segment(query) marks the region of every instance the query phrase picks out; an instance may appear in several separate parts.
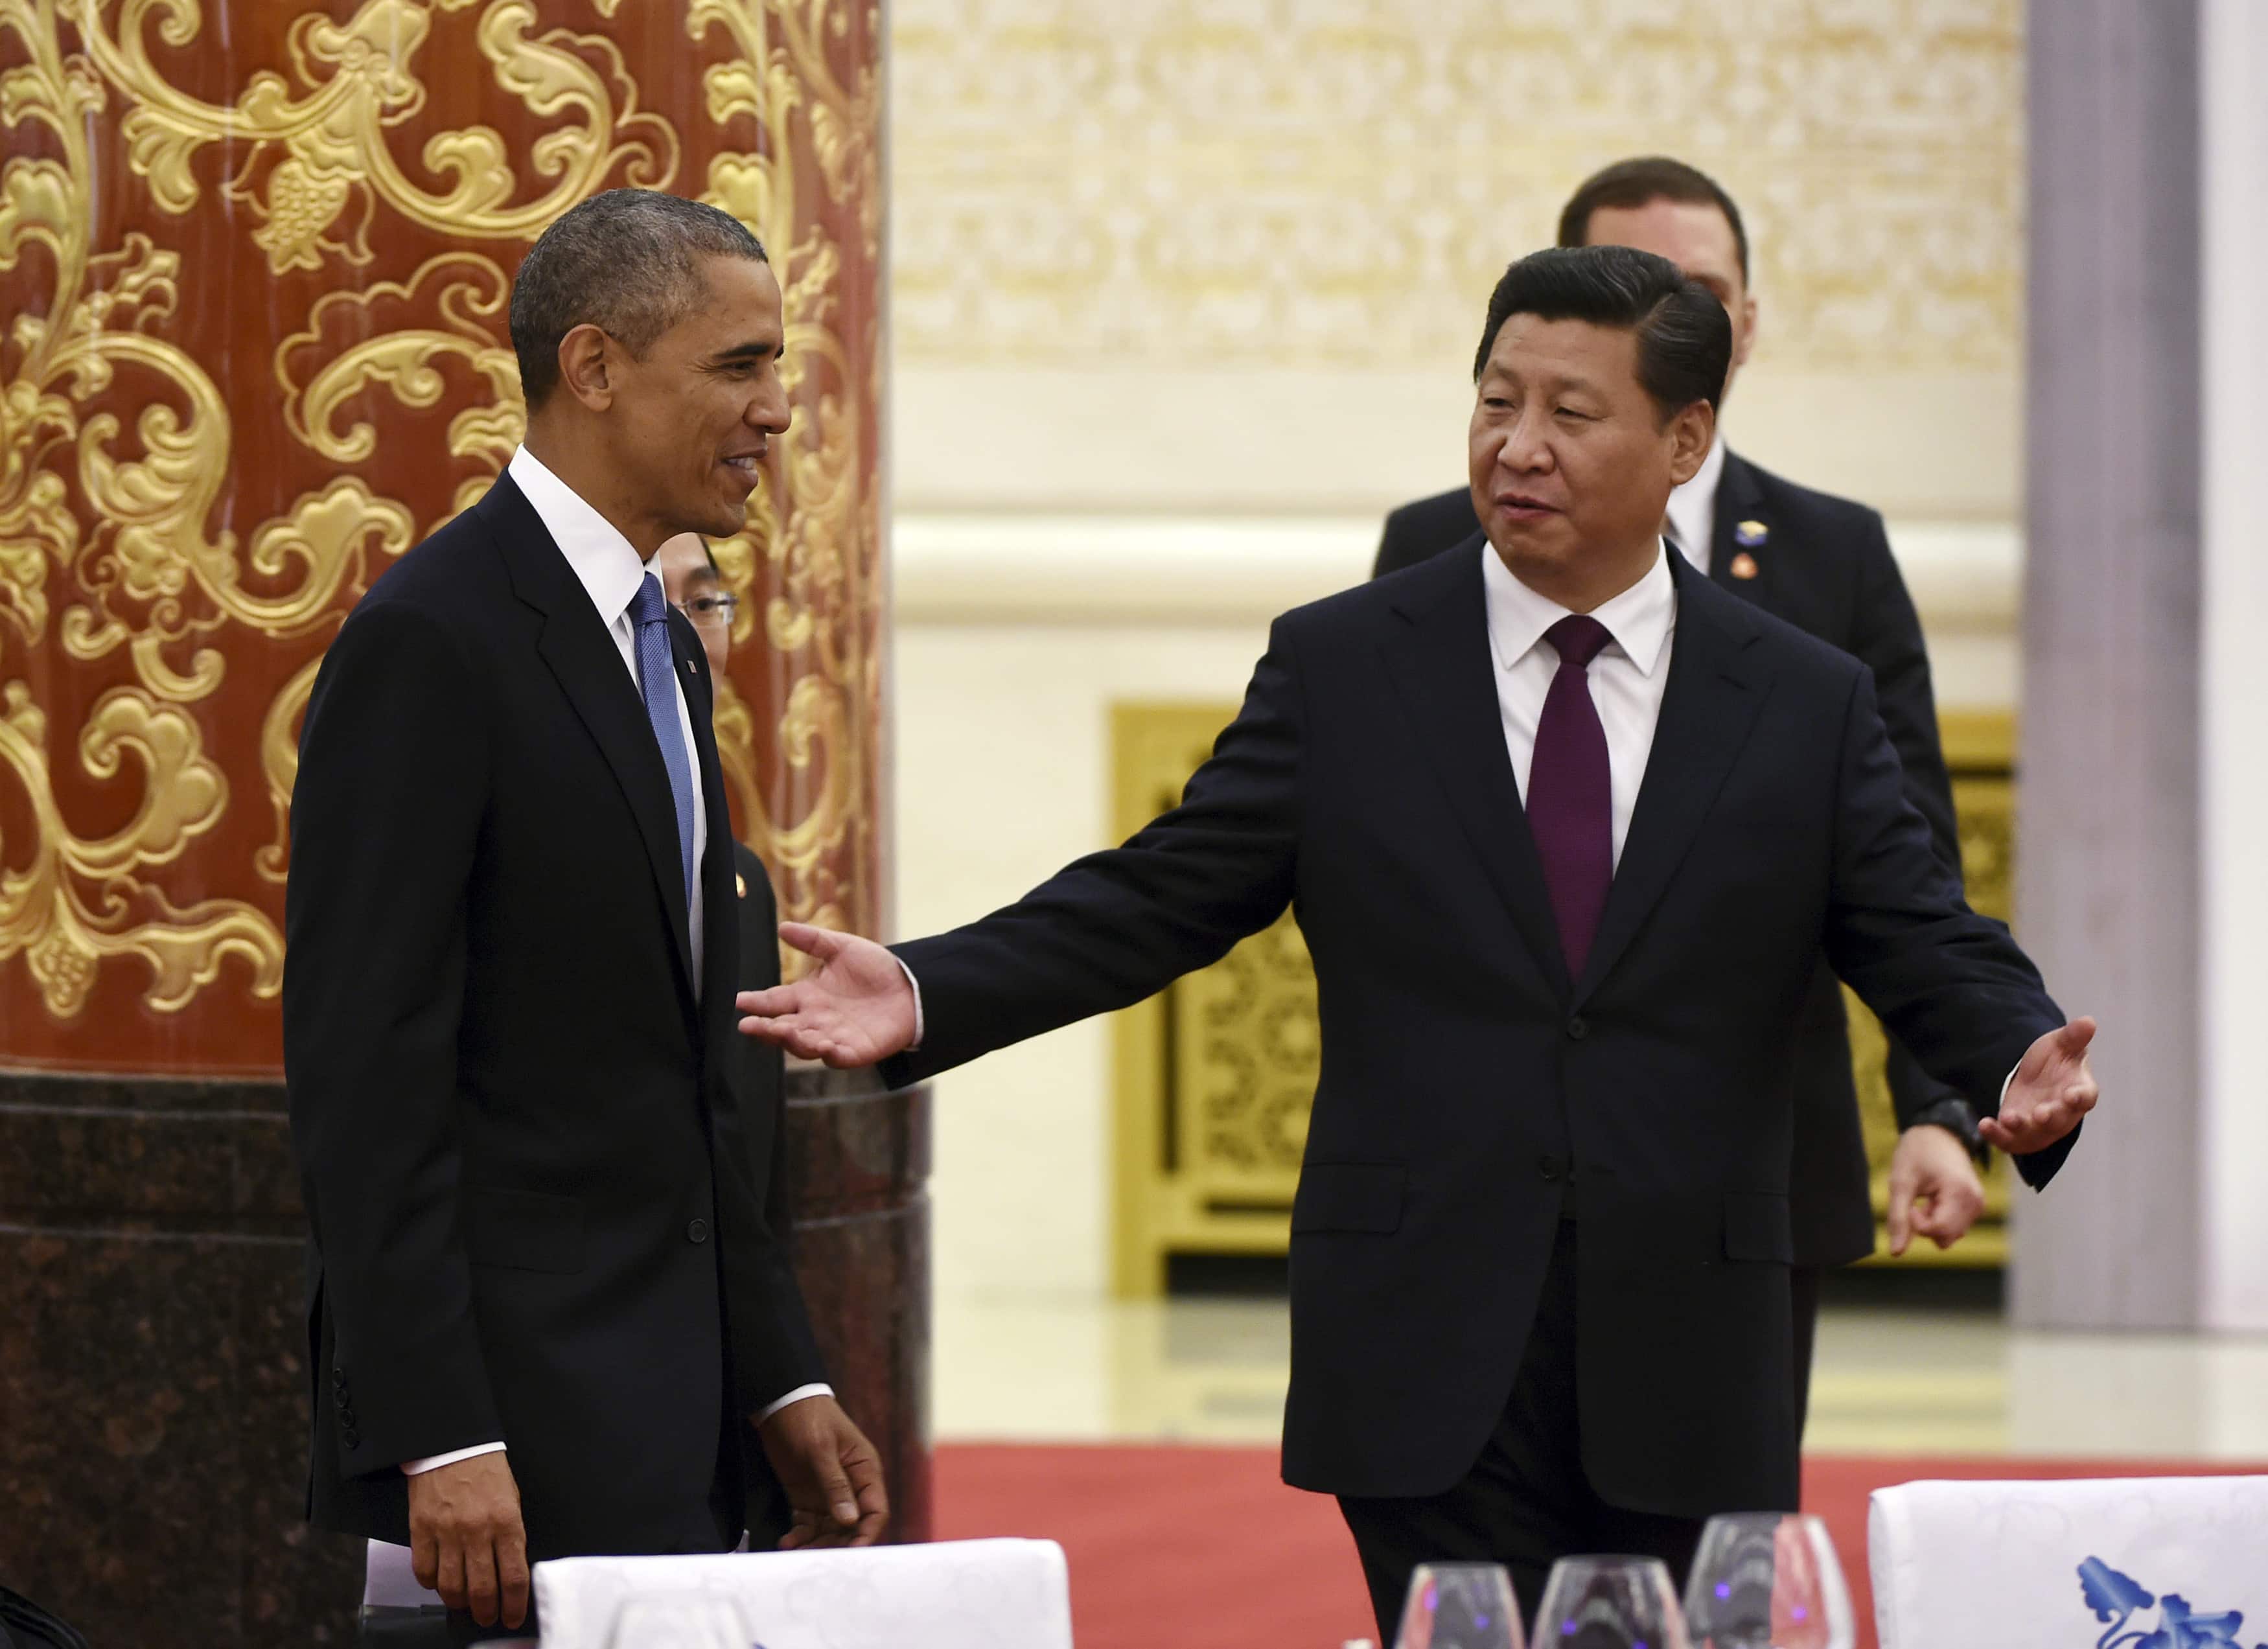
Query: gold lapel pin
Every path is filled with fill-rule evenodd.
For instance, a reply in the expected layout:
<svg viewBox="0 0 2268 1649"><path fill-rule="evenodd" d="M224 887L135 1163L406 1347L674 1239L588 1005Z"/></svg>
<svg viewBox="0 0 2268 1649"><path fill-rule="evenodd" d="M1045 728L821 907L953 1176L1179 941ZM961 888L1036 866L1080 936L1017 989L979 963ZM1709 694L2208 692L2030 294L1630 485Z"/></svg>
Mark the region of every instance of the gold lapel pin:
<svg viewBox="0 0 2268 1649"><path fill-rule="evenodd" d="M1766 541L1769 530L1767 524L1760 520L1752 519L1743 520L1736 524L1734 537L1737 543L1745 548L1759 547Z"/></svg>
<svg viewBox="0 0 2268 1649"><path fill-rule="evenodd" d="M747 894L747 884L744 874L736 872L735 878L737 893L740 897L745 898Z"/></svg>
<svg viewBox="0 0 2268 1649"><path fill-rule="evenodd" d="M1735 579L1752 580L1759 575L1760 568L1754 557L1743 550L1730 563L1729 571Z"/></svg>

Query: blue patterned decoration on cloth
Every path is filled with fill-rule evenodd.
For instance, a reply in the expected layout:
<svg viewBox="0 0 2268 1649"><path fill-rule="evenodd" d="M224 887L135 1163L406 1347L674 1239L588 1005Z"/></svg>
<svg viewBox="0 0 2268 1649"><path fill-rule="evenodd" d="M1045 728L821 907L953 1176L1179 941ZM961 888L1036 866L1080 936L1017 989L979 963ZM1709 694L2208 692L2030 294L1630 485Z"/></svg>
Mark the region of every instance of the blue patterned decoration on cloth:
<svg viewBox="0 0 2268 1649"><path fill-rule="evenodd" d="M2241 1610L2198 1616L2179 1594L2169 1594L2159 1600L2142 1586L2094 1556L2082 1560L2077 1572L2085 1601L2099 1622L2111 1623L2096 1645L2101 1649L2245 1649L2237 1635L2244 1621ZM2161 1610L2156 1630L2126 1630L2133 1616L2155 1605Z"/></svg>

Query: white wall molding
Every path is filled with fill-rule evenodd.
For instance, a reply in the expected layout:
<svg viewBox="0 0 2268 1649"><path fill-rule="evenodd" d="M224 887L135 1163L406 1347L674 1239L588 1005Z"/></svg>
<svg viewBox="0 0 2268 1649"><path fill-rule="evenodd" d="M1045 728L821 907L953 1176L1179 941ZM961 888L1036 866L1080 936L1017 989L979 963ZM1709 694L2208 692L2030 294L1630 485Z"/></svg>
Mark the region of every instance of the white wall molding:
<svg viewBox="0 0 2268 1649"><path fill-rule="evenodd" d="M901 514L894 522L892 556L895 620L900 623L976 623L1246 625L1360 582L1367 574L1381 529L1378 516L1217 518L1113 514ZM1915 520L1891 523L1892 543L1917 605L1932 632L2012 633L2017 619L2022 571L2021 535L2009 524Z"/></svg>

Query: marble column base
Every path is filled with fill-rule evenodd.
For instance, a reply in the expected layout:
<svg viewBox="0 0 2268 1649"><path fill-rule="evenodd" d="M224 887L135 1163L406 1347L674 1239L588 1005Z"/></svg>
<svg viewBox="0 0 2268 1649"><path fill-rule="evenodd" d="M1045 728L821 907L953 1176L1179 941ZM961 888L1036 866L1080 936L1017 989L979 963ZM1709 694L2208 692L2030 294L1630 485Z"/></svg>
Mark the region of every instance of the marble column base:
<svg viewBox="0 0 2268 1649"><path fill-rule="evenodd" d="M0 1069L0 1580L49 1609L98 1645L132 1644L145 1649L290 1649L351 1642L362 1564L360 1542L313 1532L305 1523L304 1227L280 1083L62 1075Z"/></svg>
<svg viewBox="0 0 2268 1649"><path fill-rule="evenodd" d="M891 1542L924 1542L931 1533L929 1391L930 1273L928 1179L931 1163L930 1089L882 1092L870 1072L836 1072L816 1067L792 1069L788 1075L786 1139L793 1191L798 1269L814 1329L839 1399L881 1454L892 1503Z"/></svg>
<svg viewBox="0 0 2268 1649"><path fill-rule="evenodd" d="M353 1642L363 1561L361 1542L312 1530L305 1522L304 1225L280 1083L96 1077L0 1069L0 1579L103 1645L133 1643L140 1649L291 1649ZM929 1091L879 1092L864 1075L812 1071L790 1075L787 1137L797 1193L798 1262L817 1334L843 1404L881 1452L894 1505L891 1540L925 1540L929 1535Z"/></svg>

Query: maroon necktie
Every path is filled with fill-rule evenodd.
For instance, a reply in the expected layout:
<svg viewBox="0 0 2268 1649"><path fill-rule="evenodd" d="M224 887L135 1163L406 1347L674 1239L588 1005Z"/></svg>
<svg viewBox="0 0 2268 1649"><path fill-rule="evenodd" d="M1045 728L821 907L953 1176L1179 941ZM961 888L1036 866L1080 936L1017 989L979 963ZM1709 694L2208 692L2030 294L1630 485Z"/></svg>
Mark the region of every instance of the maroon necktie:
<svg viewBox="0 0 2268 1649"><path fill-rule="evenodd" d="M1561 660L1537 725L1527 800L1527 814L1542 862L1571 977L1580 978L1611 885L1613 865L1610 769L1607 740L1589 690L1587 668L1612 637L1595 619L1574 615L1557 622L1544 635Z"/></svg>

